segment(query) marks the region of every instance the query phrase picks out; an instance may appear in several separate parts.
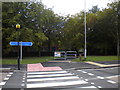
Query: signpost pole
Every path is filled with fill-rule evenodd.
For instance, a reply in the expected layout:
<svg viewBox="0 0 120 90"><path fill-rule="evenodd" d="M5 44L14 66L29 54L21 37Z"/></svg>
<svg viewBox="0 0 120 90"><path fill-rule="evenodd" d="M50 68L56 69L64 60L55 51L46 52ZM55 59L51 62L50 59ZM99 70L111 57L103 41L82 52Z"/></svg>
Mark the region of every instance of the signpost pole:
<svg viewBox="0 0 120 90"><path fill-rule="evenodd" d="M20 58L22 60L22 48L23 46L32 46L33 44L32 42L22 42L23 41L19 42L19 31L18 31L18 41L17 42L10 42L9 44L13 46L17 46L18 47L18 70L20 70ZM19 28L16 28L16 30ZM16 26L17 27L17 26Z"/></svg>
<svg viewBox="0 0 120 90"><path fill-rule="evenodd" d="M20 25L18 24L16 25L16 29L18 32L18 70L20 70L20 53L19 40L19 33Z"/></svg>
<svg viewBox="0 0 120 90"><path fill-rule="evenodd" d="M21 40L21 44L20 47L21 45L20 54L20 59L22 62L22 42Z"/></svg>

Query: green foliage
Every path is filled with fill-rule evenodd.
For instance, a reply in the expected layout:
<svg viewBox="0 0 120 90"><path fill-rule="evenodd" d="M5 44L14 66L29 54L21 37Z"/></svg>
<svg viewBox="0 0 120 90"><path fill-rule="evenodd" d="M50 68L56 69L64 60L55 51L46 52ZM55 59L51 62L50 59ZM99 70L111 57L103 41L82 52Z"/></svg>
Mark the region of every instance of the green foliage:
<svg viewBox="0 0 120 90"><path fill-rule="evenodd" d="M53 42L56 34L52 32L59 29L57 28L61 27L57 25L61 22L63 21L59 18L61 17L56 16L52 10L50 9L45 9L43 4L42 3L26 2L4 2L2 6L2 15L3 19L2 23L3 29L2 27L3 37L3 55L8 53L13 50L12 46L9 45L9 42L12 41L18 41L19 38L19 41L28 42L32 42L34 43L33 48L34 48L38 51L40 51L45 42ZM15 25L18 24L22 25L20 26L22 27L18 30L15 29ZM50 40L52 39L53 41Z"/></svg>
<svg viewBox="0 0 120 90"><path fill-rule="evenodd" d="M36 50L40 52L44 49L50 51L52 47L56 47L60 49L57 50L79 50L80 48L84 48L84 12L82 11L72 16L67 15L69 16L63 17L58 15L53 12L49 7L47 10L41 2L35 2L37 3L31 2L6 2L2 3L2 30L3 52L3 56L11 51L17 50L15 48L15 47L10 46L9 43L11 41L18 41L18 38L20 38L20 41L29 41L34 43L32 49ZM100 54L104 55L111 54L116 54L117 49L115 48L118 47L119 49L119 43L120 19L120 13L119 15L120 9L120 4L119 0L118 2L113 2L107 5L109 7L102 10L99 9L98 6L94 6L86 13L87 23L87 46L88 54ZM18 31L16 31L15 26L15 25L20 23L21 27Z"/></svg>
<svg viewBox="0 0 120 90"><path fill-rule="evenodd" d="M100 7L99 9L97 4L96 6L93 6L91 10L88 11L91 13L95 13L99 11L100 11Z"/></svg>

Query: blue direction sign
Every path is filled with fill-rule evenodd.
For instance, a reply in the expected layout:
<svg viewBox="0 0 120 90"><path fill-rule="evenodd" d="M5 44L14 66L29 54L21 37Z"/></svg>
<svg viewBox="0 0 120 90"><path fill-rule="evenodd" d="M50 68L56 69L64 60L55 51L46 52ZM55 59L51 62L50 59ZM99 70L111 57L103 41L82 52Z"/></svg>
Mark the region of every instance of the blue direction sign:
<svg viewBox="0 0 120 90"><path fill-rule="evenodd" d="M23 44L21 45L23 46L32 46L34 44L31 42L19 42L19 45ZM10 45L17 46L18 44L18 42L10 42Z"/></svg>

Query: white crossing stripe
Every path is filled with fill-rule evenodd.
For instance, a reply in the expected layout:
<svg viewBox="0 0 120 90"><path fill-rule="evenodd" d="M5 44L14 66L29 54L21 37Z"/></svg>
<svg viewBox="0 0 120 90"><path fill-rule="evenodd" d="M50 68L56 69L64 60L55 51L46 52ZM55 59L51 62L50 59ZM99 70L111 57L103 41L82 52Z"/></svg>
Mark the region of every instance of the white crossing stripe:
<svg viewBox="0 0 120 90"><path fill-rule="evenodd" d="M7 76L9 77L12 76L8 74Z"/></svg>
<svg viewBox="0 0 120 90"><path fill-rule="evenodd" d="M91 73L87 73L89 74L88 75L93 76L95 75Z"/></svg>
<svg viewBox="0 0 120 90"><path fill-rule="evenodd" d="M13 74L13 72L8 73L11 74Z"/></svg>
<svg viewBox="0 0 120 90"><path fill-rule="evenodd" d="M88 79L85 79L85 81L88 81Z"/></svg>
<svg viewBox="0 0 120 90"><path fill-rule="evenodd" d="M88 72L82 71L80 72L85 73L86 73Z"/></svg>
<svg viewBox="0 0 120 90"><path fill-rule="evenodd" d="M91 84L96 84L92 82Z"/></svg>
<svg viewBox="0 0 120 90"><path fill-rule="evenodd" d="M31 78L33 79L28 79L27 82L37 81L41 81L52 80L64 80L68 79L66 80L71 79L79 79L79 77L75 76L68 76L66 77L61 77L49 78L38 78L40 79L36 78L38 79Z"/></svg>
<svg viewBox="0 0 120 90"><path fill-rule="evenodd" d="M31 78L38 77L50 77L59 76L63 76L74 75L70 73L66 73L64 74L54 74L42 75L31 75L27 76L27 78Z"/></svg>
<svg viewBox="0 0 120 90"><path fill-rule="evenodd" d="M25 84L21 84L21 86L25 86Z"/></svg>
<svg viewBox="0 0 120 90"><path fill-rule="evenodd" d="M78 80L76 81L72 81L62 82L58 82L50 83L52 82L48 83L39 83L31 84L27 84L27 88L36 88L47 87L60 86L74 85L79 84L84 84L88 83L82 80Z"/></svg>
<svg viewBox="0 0 120 90"><path fill-rule="evenodd" d="M104 77L109 79L112 78L119 78L120 75L117 75L113 76Z"/></svg>
<svg viewBox="0 0 120 90"><path fill-rule="evenodd" d="M81 70L76 70L79 71L83 71Z"/></svg>
<svg viewBox="0 0 120 90"><path fill-rule="evenodd" d="M0 85L5 85L6 82L1 82Z"/></svg>
<svg viewBox="0 0 120 90"><path fill-rule="evenodd" d="M7 78L4 78L4 80L8 80L10 78L5 77Z"/></svg>
<svg viewBox="0 0 120 90"><path fill-rule="evenodd" d="M103 88L101 86L97 86L99 88Z"/></svg>
<svg viewBox="0 0 120 90"><path fill-rule="evenodd" d="M104 77L98 76L97 77L97 78L102 79L104 79Z"/></svg>
<svg viewBox="0 0 120 90"><path fill-rule="evenodd" d="M26 84L27 88L39 88L48 87L52 87L61 86L59 87L63 86L78 85L83 84L85 84L89 83L84 80L82 80L77 76L76 76L73 74L66 71L54 71L48 72L42 71L44 72L28 72L27 75L27 86Z"/></svg>
<svg viewBox="0 0 120 90"><path fill-rule="evenodd" d="M114 84L117 83L111 80L107 80L107 82Z"/></svg>
<svg viewBox="0 0 120 90"><path fill-rule="evenodd" d="M87 86L85 87L80 87L83 88L97 88L94 86Z"/></svg>
<svg viewBox="0 0 120 90"><path fill-rule="evenodd" d="M67 73L67 71L56 71L58 72L52 71L54 72L29 72L27 73L28 75L33 74L53 74L56 73L54 74L59 73Z"/></svg>

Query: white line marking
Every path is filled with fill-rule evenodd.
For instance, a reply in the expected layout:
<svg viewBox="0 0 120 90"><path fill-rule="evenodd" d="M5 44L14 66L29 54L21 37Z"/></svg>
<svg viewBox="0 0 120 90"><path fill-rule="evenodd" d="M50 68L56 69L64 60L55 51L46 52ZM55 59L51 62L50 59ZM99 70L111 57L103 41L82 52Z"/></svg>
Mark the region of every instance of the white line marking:
<svg viewBox="0 0 120 90"><path fill-rule="evenodd" d="M9 77L12 75L7 75Z"/></svg>
<svg viewBox="0 0 120 90"><path fill-rule="evenodd" d="M1 82L0 85L5 85L6 82Z"/></svg>
<svg viewBox="0 0 120 90"><path fill-rule="evenodd" d="M89 74L88 75L93 76L95 75L91 73L87 73Z"/></svg>
<svg viewBox="0 0 120 90"><path fill-rule="evenodd" d="M87 86L85 87L80 87L83 88L97 88L94 86Z"/></svg>
<svg viewBox="0 0 120 90"><path fill-rule="evenodd" d="M38 77L48 77L59 76L63 76L72 75L74 74L68 73L64 74L56 74L44 75L33 75L27 76L27 78L31 78Z"/></svg>
<svg viewBox="0 0 120 90"><path fill-rule="evenodd" d="M10 78L4 78L4 80L8 80Z"/></svg>
<svg viewBox="0 0 120 90"><path fill-rule="evenodd" d="M47 87L60 86L74 85L79 84L84 84L88 83L82 80L77 80L79 81L71 81L67 82L69 81L65 82L61 82L47 83L39 83L31 84L27 84L27 88L36 88Z"/></svg>
<svg viewBox="0 0 120 90"><path fill-rule="evenodd" d="M85 73L86 73L88 72L82 71L80 72Z"/></svg>
<svg viewBox="0 0 120 90"><path fill-rule="evenodd" d="M108 79L117 77L117 79L120 75L117 75L113 76L109 76L105 78L109 78Z"/></svg>
<svg viewBox="0 0 120 90"><path fill-rule="evenodd" d="M25 84L21 84L21 86L25 86Z"/></svg>
<svg viewBox="0 0 120 90"><path fill-rule="evenodd" d="M114 84L117 83L111 80L107 80L107 82Z"/></svg>
<svg viewBox="0 0 120 90"><path fill-rule="evenodd" d="M85 81L88 81L88 79L85 79Z"/></svg>
<svg viewBox="0 0 120 90"><path fill-rule="evenodd" d="M83 71L81 70L76 70L79 71Z"/></svg>
<svg viewBox="0 0 120 90"><path fill-rule="evenodd" d="M97 86L99 88L103 88L101 86Z"/></svg>
<svg viewBox="0 0 120 90"><path fill-rule="evenodd" d="M92 82L91 84L95 85L93 84L96 84Z"/></svg>
<svg viewBox="0 0 120 90"><path fill-rule="evenodd" d="M11 74L13 74L13 72L8 73Z"/></svg>
<svg viewBox="0 0 120 90"><path fill-rule="evenodd" d="M53 80L60 80L73 79L79 79L79 77L75 76L72 76L68 77L60 77L50 78L46 78L34 79L28 79L27 82L38 81Z"/></svg>
<svg viewBox="0 0 120 90"><path fill-rule="evenodd" d="M104 77L98 76L97 77L97 78L102 79L104 79Z"/></svg>
<svg viewBox="0 0 120 90"><path fill-rule="evenodd" d="M27 73L28 75L33 74L48 74L61 73L67 73L67 71L56 71L54 72L29 72Z"/></svg>

